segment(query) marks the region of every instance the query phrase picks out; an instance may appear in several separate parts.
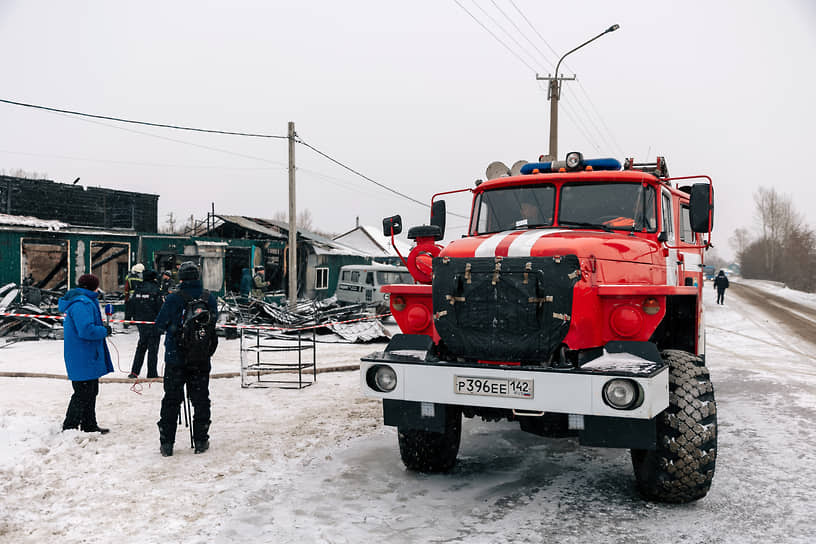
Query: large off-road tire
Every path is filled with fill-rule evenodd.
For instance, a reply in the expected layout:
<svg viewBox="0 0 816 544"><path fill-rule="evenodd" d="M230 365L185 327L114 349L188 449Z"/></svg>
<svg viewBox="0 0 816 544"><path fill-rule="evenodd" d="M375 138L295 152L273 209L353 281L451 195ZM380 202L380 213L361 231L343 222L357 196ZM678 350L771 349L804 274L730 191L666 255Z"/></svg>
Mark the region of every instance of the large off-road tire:
<svg viewBox="0 0 816 544"><path fill-rule="evenodd" d="M707 369L700 358L684 351L674 350L664 350L661 355L670 367L669 384L669 407L657 416L657 450L630 450L638 489L644 498L661 502L684 503L700 499L706 495L709 490L714 473L717 447L717 430L716 407L713 388Z"/></svg>
<svg viewBox="0 0 816 544"><path fill-rule="evenodd" d="M418 430L398 428L398 439L401 458L405 466L410 470L422 472L445 472L451 470L455 465L460 443L461 431L461 411L450 406L446 406L446 414L445 431L441 433Z"/></svg>

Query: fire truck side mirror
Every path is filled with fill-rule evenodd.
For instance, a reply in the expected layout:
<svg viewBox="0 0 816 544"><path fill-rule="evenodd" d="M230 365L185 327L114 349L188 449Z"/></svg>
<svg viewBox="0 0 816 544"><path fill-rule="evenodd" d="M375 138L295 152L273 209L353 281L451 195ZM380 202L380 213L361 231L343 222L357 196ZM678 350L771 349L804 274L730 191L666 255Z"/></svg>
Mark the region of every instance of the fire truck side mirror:
<svg viewBox="0 0 816 544"><path fill-rule="evenodd" d="M711 185L704 183L693 184L690 196L690 225L693 232L700 233L709 233L713 228L713 205L711 189Z"/></svg>
<svg viewBox="0 0 816 544"><path fill-rule="evenodd" d="M382 223L383 227L383 235L390 238L392 234L392 228L394 235L399 235L402 231L402 220L400 215L393 216L384 218Z"/></svg>
<svg viewBox="0 0 816 544"><path fill-rule="evenodd" d="M444 238L446 222L446 204L444 200L434 201L432 205L431 212L430 224L438 226L441 232L440 239Z"/></svg>

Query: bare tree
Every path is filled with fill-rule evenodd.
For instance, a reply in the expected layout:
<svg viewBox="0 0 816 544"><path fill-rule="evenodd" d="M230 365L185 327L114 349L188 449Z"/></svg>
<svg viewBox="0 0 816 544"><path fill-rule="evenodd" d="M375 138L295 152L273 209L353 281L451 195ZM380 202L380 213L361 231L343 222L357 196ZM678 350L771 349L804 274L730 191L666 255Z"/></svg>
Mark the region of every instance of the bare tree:
<svg viewBox="0 0 816 544"><path fill-rule="evenodd" d="M312 230L313 223L312 214L309 209L304 209L297 215L296 224L297 228L305 230ZM281 222L288 223L289 220L287 211L278 211L273 214L273 220Z"/></svg>
<svg viewBox="0 0 816 544"><path fill-rule="evenodd" d="M40 173L33 171L29 172L18 168L19 169L5 170L0 170L0 175L6 175L11 177L15 177L19 178L37 180L43 180L48 179L47 173Z"/></svg>
<svg viewBox="0 0 816 544"><path fill-rule="evenodd" d="M730 245L736 252L739 255L744 252L746 248L751 242L751 238L749 230L746 228L741 227L736 229L729 240Z"/></svg>
<svg viewBox="0 0 816 544"><path fill-rule="evenodd" d="M757 225L759 233L759 239L750 241L743 229L738 229L731 238L731 243L742 248L739 252L739 257L742 273L746 278L768 279L785 282L791 288L809 291L816 289L816 235L813 230L804 224L801 214L796 211L790 197L777 193L774 188L769 189L762 187L754 195Z"/></svg>
<svg viewBox="0 0 816 544"><path fill-rule="evenodd" d="M802 222L801 215L795 211L790 197L777 193L774 188L768 189L761 186L754 195L756 210L756 216L762 239L768 241L765 245L765 265L770 274L775 274L779 257L779 251L791 234L801 227Z"/></svg>
<svg viewBox="0 0 816 544"><path fill-rule="evenodd" d="M299 228L306 230L312 230L312 215L309 209L303 209L298 215L296 223Z"/></svg>

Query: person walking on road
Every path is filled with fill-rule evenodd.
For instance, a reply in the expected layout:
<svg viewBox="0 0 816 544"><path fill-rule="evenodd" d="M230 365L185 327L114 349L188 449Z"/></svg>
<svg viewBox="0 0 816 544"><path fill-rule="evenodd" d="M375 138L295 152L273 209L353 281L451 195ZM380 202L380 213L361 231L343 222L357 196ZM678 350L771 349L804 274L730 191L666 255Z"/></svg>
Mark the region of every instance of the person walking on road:
<svg viewBox="0 0 816 544"><path fill-rule="evenodd" d="M194 412L192 425L195 454L204 453L209 447L209 430L211 422L210 402L208 385L211 366L211 357L217 345L217 338L213 332L208 351L210 355L197 359L190 358L180 349L179 342L183 316L190 301L203 298L204 292L198 267L193 262L185 262L180 266L178 275L180 282L178 289L168 295L156 319L156 327L160 334L166 331L165 342L165 365L163 385L165 394L162 400L159 423L160 451L163 456L172 456L181 404L184 400L184 390L185 384ZM214 295L210 292L206 298L206 304L214 320L217 315L217 303Z"/></svg>
<svg viewBox="0 0 816 544"><path fill-rule="evenodd" d="M137 284L131 299L131 308L132 320L154 322L162 306L163 301L160 293L159 286L156 281L156 271L148 270L144 272L142 281ZM138 323L137 327L139 332L139 337L129 378L133 379L138 378L144 361L145 353L147 353L147 378L158 378L157 367L158 351L161 336L153 323Z"/></svg>
<svg viewBox="0 0 816 544"><path fill-rule="evenodd" d="M84 432L108 433L109 429L98 426L95 409L100 377L114 370L105 338L111 333L110 327L103 324L98 301L98 292L99 280L94 274L83 274L78 279L76 288L69 290L58 302L59 311L65 313L64 324L64 358L68 377L72 382L73 391L62 427L63 431L78 428Z"/></svg>
<svg viewBox="0 0 816 544"><path fill-rule="evenodd" d="M717 304L724 305L724 294L725 290L729 287L729 281L725 274L723 270L720 270L717 276L714 281L714 287L717 292Z"/></svg>

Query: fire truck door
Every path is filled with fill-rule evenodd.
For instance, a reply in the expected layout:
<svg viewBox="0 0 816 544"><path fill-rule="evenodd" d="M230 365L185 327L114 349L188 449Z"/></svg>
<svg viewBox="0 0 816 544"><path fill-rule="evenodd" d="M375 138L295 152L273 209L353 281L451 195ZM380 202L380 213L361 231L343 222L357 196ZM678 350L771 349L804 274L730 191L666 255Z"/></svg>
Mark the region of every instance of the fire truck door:
<svg viewBox="0 0 816 544"><path fill-rule="evenodd" d="M670 247L676 245L676 240L672 210L672 201L670 193L665 190L662 194L662 229L668 236L666 244ZM678 285L678 257L676 249L669 249L666 259L666 285Z"/></svg>

